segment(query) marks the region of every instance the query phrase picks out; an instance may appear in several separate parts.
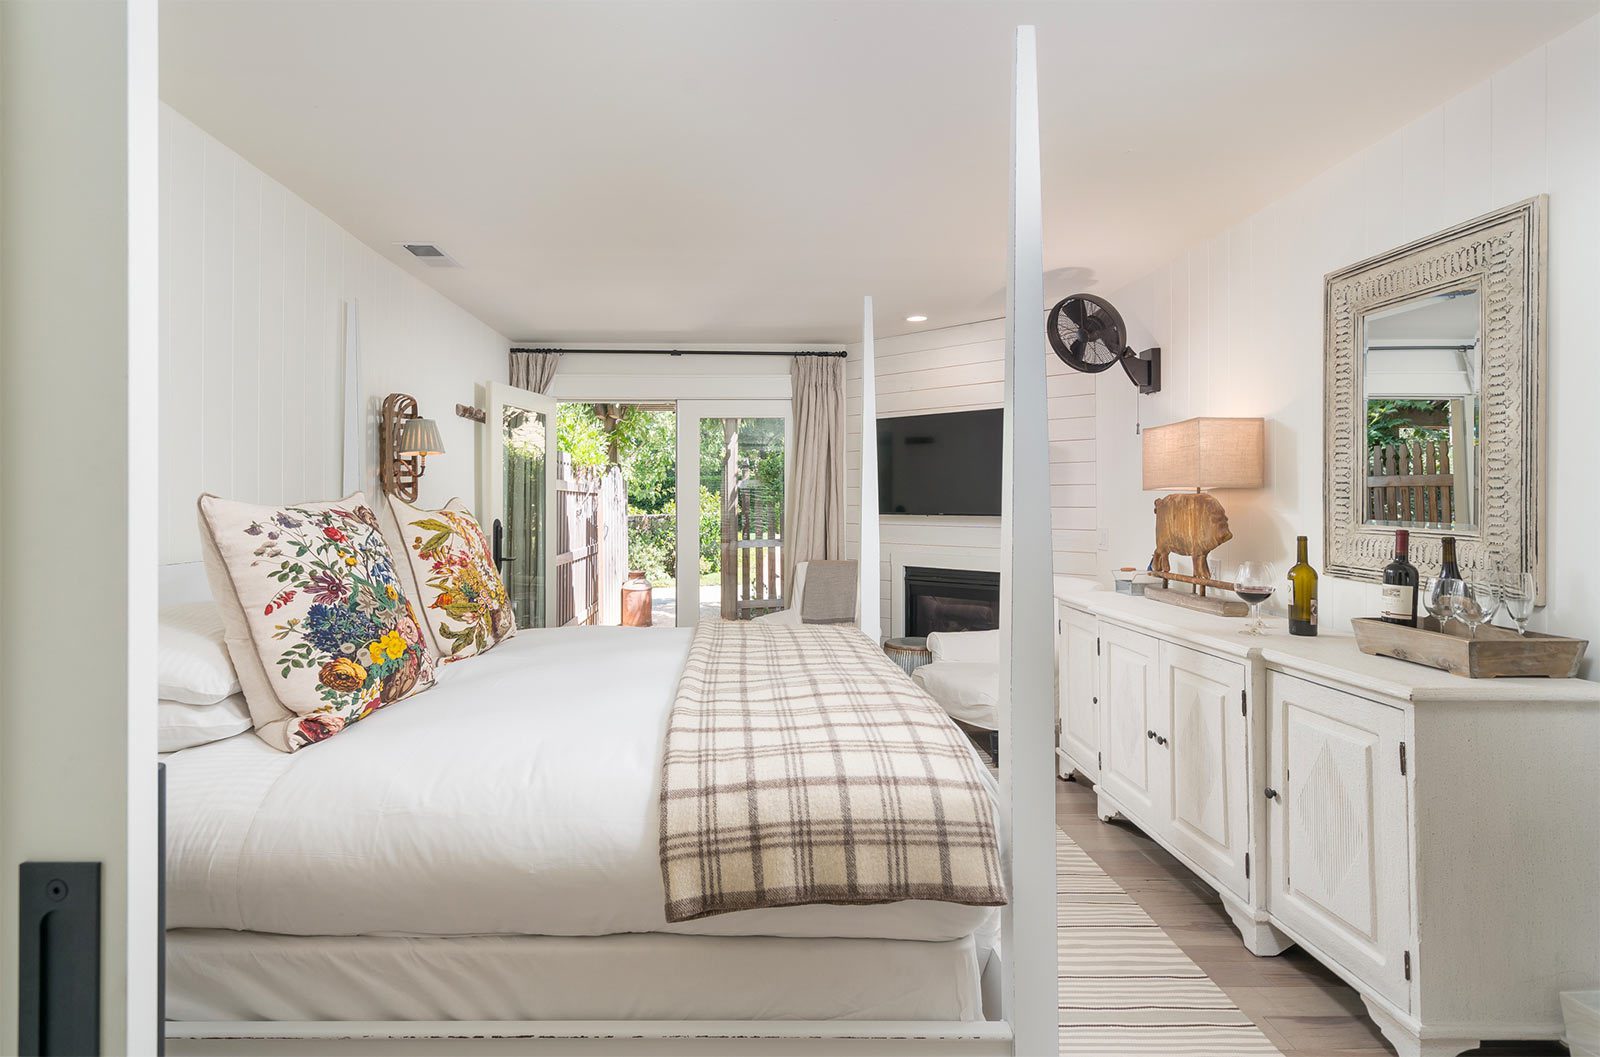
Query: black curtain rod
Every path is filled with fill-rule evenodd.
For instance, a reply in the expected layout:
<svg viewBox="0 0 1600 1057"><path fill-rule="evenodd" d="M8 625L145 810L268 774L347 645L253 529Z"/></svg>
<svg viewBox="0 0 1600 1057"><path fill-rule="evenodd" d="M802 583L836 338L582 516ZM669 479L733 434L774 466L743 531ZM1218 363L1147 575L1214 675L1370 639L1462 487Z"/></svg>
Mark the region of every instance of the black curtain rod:
<svg viewBox="0 0 1600 1057"><path fill-rule="evenodd" d="M665 355L677 357L687 355L710 356L775 356L844 358L847 354L842 351L779 351L763 350L741 351L737 350L657 349L572 349L550 348L526 348L512 347L511 352L535 352L620 355Z"/></svg>

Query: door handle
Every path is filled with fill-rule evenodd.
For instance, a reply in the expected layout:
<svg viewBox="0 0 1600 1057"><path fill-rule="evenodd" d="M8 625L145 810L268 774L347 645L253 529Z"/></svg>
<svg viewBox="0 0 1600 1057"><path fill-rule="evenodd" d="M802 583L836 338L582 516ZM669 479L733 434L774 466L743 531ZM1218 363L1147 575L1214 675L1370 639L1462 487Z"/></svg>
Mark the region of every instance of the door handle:
<svg viewBox="0 0 1600 1057"><path fill-rule="evenodd" d="M492 527L492 558L497 570L502 571L505 563L515 561L516 557L503 554L504 526L500 518L495 518Z"/></svg>
<svg viewBox="0 0 1600 1057"><path fill-rule="evenodd" d="M1268 786L1264 791L1266 798L1270 800L1274 800L1279 799L1279 795L1278 791Z"/></svg>

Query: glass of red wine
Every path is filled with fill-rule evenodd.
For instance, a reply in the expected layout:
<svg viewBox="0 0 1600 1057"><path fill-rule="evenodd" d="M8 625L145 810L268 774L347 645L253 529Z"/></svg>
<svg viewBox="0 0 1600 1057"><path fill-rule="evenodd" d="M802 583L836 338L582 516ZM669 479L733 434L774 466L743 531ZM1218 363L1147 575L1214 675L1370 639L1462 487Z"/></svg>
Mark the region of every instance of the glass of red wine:
<svg viewBox="0 0 1600 1057"><path fill-rule="evenodd" d="M1251 622L1239 634L1257 636L1266 634L1266 626L1259 616L1259 606L1273 596L1277 581L1276 569L1270 562L1246 561L1239 564L1234 574L1234 593L1251 606Z"/></svg>

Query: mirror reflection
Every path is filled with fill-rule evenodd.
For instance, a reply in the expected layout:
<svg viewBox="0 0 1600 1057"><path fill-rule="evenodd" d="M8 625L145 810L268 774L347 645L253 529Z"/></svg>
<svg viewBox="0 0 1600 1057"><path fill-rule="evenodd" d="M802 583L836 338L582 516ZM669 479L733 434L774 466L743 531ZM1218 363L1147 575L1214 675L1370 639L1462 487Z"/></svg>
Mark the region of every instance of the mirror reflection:
<svg viewBox="0 0 1600 1057"><path fill-rule="evenodd" d="M1422 526L1462 532L1476 524L1481 403L1480 380L1481 296L1476 287L1438 293L1369 312L1362 318L1362 357L1366 419L1366 523L1379 525Z"/></svg>

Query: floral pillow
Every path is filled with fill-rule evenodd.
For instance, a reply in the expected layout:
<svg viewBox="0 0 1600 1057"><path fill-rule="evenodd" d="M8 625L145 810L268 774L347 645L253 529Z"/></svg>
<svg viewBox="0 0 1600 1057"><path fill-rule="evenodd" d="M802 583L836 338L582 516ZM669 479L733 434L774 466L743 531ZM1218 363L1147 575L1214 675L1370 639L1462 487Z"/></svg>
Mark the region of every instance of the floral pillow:
<svg viewBox="0 0 1600 1057"><path fill-rule="evenodd" d="M432 686L435 664L374 513L359 492L339 502L265 508L202 495L199 505L208 576L224 618L226 642L243 687L257 733L272 746L290 752L329 737L384 706Z"/></svg>
<svg viewBox="0 0 1600 1057"><path fill-rule="evenodd" d="M493 561L490 545L470 509L457 498L436 510L420 509L392 496L388 503L396 523L394 539L407 556L407 590L417 599L437 655L447 663L480 655L516 632L511 600Z"/></svg>

